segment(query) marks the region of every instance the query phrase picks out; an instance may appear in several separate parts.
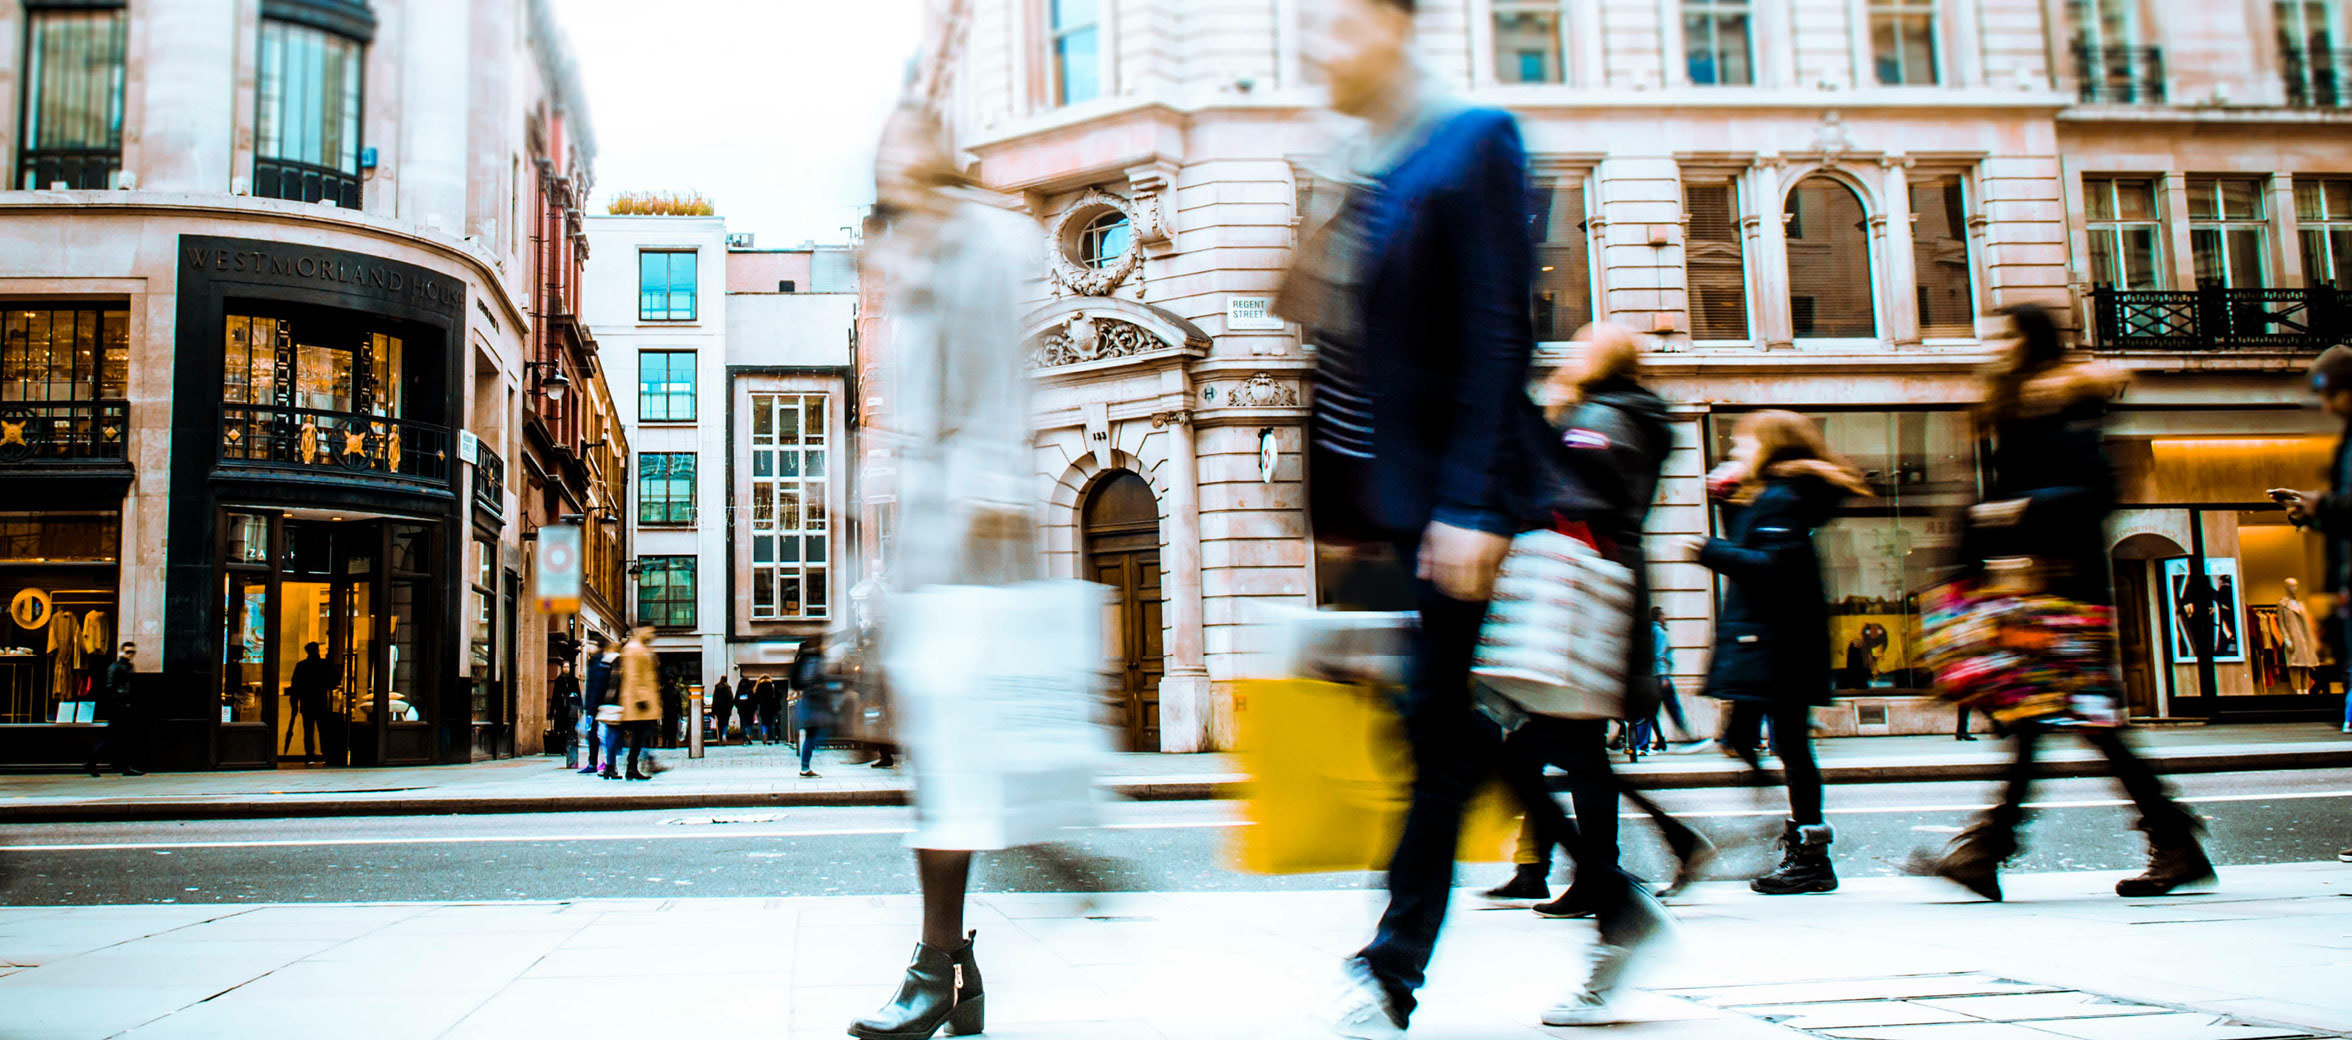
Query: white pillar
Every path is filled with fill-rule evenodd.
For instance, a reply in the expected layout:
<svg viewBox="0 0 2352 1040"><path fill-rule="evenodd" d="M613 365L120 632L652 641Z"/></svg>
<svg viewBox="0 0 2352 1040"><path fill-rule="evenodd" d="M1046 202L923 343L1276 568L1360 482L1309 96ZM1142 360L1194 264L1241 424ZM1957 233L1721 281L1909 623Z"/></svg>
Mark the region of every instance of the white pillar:
<svg viewBox="0 0 2352 1040"><path fill-rule="evenodd" d="M1792 349L1793 329L1789 308L1789 294L1782 159L1762 156L1752 165L1745 185L1747 205L1741 221L1747 242L1747 272L1754 323L1750 339L1762 343L1766 349Z"/></svg>
<svg viewBox="0 0 2352 1040"><path fill-rule="evenodd" d="M1218 710L1205 664L1203 637L1205 615L1200 575L1202 563L1198 468L1194 429L1189 412L1180 410L1153 418L1169 435L1166 523L1161 573L1167 618L1165 673L1160 685L1161 747L1162 752L1201 752L1231 746L1231 712ZM1183 400L1189 400L1189 382L1181 371L1170 373Z"/></svg>
<svg viewBox="0 0 2352 1040"><path fill-rule="evenodd" d="M1882 251L1880 295L1881 336L1899 348L1919 345L1923 338L1915 288L1917 281L1914 215L1911 210L1907 172L1913 161L1903 156L1890 156L1880 160L1884 174L1881 190L1880 220L1876 225L1878 246Z"/></svg>
<svg viewBox="0 0 2352 1040"><path fill-rule="evenodd" d="M2279 173L2267 182L2268 200L2271 217L2271 287L2300 288L2309 285L2308 274L2303 268L2298 211L2296 205L2294 179L2291 173Z"/></svg>

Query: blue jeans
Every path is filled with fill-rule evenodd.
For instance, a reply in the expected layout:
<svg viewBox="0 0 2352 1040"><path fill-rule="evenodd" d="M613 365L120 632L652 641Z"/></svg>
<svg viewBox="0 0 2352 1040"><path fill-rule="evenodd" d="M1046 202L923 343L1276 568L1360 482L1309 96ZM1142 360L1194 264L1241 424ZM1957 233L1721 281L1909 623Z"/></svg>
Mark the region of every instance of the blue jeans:
<svg viewBox="0 0 2352 1040"><path fill-rule="evenodd" d="M605 770L609 772L618 772L622 735L622 724L598 723L597 725L602 737L603 761Z"/></svg>
<svg viewBox="0 0 2352 1040"><path fill-rule="evenodd" d="M800 755L801 768L803 772L810 771L813 753L826 734L826 730L821 727L808 727L801 730Z"/></svg>

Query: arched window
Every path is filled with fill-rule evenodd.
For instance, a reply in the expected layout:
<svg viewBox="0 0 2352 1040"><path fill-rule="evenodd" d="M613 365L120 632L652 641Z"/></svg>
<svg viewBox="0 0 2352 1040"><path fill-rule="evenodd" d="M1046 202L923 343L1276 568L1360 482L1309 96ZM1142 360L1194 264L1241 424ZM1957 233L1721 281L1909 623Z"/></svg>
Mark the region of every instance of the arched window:
<svg viewBox="0 0 2352 1040"><path fill-rule="evenodd" d="M1080 233L1079 260L1085 267L1100 269L1117 264L1127 253L1132 245L1132 227L1129 218L1119 210L1109 210L1092 219Z"/></svg>
<svg viewBox="0 0 2352 1040"><path fill-rule="evenodd" d="M1873 289L1874 282L1865 212L1861 201L1852 189L1832 177L1817 175L1802 180L1787 198L1785 213L1790 311L1795 338L1875 338L1877 334Z"/></svg>

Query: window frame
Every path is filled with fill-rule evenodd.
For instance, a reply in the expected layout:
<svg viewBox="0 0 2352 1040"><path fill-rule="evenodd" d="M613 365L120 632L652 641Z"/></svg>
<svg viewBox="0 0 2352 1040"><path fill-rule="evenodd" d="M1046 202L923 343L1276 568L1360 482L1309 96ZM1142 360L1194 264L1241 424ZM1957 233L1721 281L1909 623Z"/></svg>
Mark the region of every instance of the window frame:
<svg viewBox="0 0 2352 1040"><path fill-rule="evenodd" d="M831 391L813 388L775 387L750 391L748 486L751 495L749 544L743 551L751 574L750 619L758 623L830 620L838 593L835 537L840 528L832 492L840 458L833 425L840 405ZM789 489L798 505L793 526L785 526L782 505ZM799 582L799 610L787 610L787 579ZM777 421L788 412L794 417L794 436L788 444ZM792 473L785 473L787 456L793 460Z"/></svg>
<svg viewBox="0 0 2352 1040"><path fill-rule="evenodd" d="M1489 13L1490 71L1495 84L1506 86L1563 86L1569 82L1568 53L1568 19L1559 0L1491 0ZM1503 21L1514 18L1546 18L1550 24L1548 60L1549 76L1538 79L1518 78L1508 78L1504 75L1506 67L1503 43L1505 36ZM1524 60L1527 52L1519 51L1514 54Z"/></svg>
<svg viewBox="0 0 2352 1040"><path fill-rule="evenodd" d="M637 406L639 422L677 424L698 422L698 366L697 351L692 349L649 349L638 352L638 389ZM662 380L657 384L648 384L646 363L654 357L663 358ZM676 360L681 354L688 360L684 392L669 388L678 386ZM654 400L664 401L661 415L655 416L647 405ZM676 402L682 395L687 403L683 415L679 415ZM665 389L649 391L649 385L657 385Z"/></svg>
<svg viewBox="0 0 2352 1040"><path fill-rule="evenodd" d="M2201 257L2200 240L2208 236L2219 246L2218 265L2220 287L2231 289L2269 288L2277 279L2271 258L2272 228L2268 184L2266 178L2237 176L2191 176L2183 179L2190 203L2187 219L2192 260L2192 278L2200 289L2206 287L2195 271ZM2248 233L2255 235L2254 261L2258 285L2236 285L2233 239ZM2226 211L2222 185L2232 182L2248 185L2253 208L2252 216L2232 216ZM2201 185L2211 188L2214 217L2195 217L2198 191Z"/></svg>
<svg viewBox="0 0 2352 1040"><path fill-rule="evenodd" d="M1923 342L1948 342L1971 341L1981 338L1976 324L1984 315L1983 281L1978 270L1979 255L1971 223L1977 219L1978 186L1965 168L1951 167L1915 171L1907 181L1913 267L1912 288L1916 333ZM1959 224L1951 230L1962 244L1965 279L1965 296L1968 301L1969 316L1967 332L1958 335L1941 335L1930 333L1927 308L1918 306L1919 291L1925 287L1926 255L1921 248L1919 190L1947 182L1956 184L1959 195Z"/></svg>
<svg viewBox="0 0 2352 1040"><path fill-rule="evenodd" d="M22 190L41 190L62 179L70 190L108 190L119 184L126 107L128 18L124 7L27 7L25 11L21 104L18 122L19 159L16 182ZM108 95L104 121L110 124L104 134L112 140L98 143L84 142L45 148L38 144L42 129L59 120L43 80L45 72L42 23L53 20L60 22L110 22L111 72L103 89ZM80 177L52 178L44 183L37 172L39 163L78 160ZM90 163L103 157L104 175L100 183L89 183ZM93 84L78 84L87 93Z"/></svg>
<svg viewBox="0 0 2352 1040"><path fill-rule="evenodd" d="M1134 222L1122 209L1106 208L1087 222L1078 232L1077 262L1082 267L1092 270L1101 270L1117 266L1136 247ZM1103 251L1115 234L1123 234L1125 243L1117 254Z"/></svg>
<svg viewBox="0 0 2352 1040"><path fill-rule="evenodd" d="M1560 217L1551 213L1561 194L1573 189L1581 206L1570 225L1574 238L1554 239L1549 237L1550 227L1533 227L1537 198L1530 197L1530 237L1536 263L1529 303L1535 338L1539 351L1565 350L1567 336L1547 337L1545 323L1540 320L1541 294L1545 288L1547 249L1581 250L1584 267L1582 313L1587 323L1599 317L1599 274L1592 226L1595 210L1593 169L1585 166L1551 167L1539 162L1530 170L1529 185L1531 193L1542 191L1552 196L1542 202L1542 212L1550 216L1549 225L1559 225ZM1558 327L1556 303L1551 328Z"/></svg>
<svg viewBox="0 0 2352 1040"><path fill-rule="evenodd" d="M2304 283L2307 288L2330 284L2340 290L2352 289L2352 177L2313 177L2295 178L2298 242L2304 267ZM2343 185L2346 204L2342 213L2328 203L2328 184ZM2307 185L2319 203L2317 216L2308 216L2304 204ZM2324 273L2314 269L2321 266L2328 268ZM2316 251L2312 246L2315 240L2320 245Z"/></svg>
<svg viewBox="0 0 2352 1040"><path fill-rule="evenodd" d="M1944 50L1943 13L1941 0L1868 0L1866 18L1871 75L1875 85L1881 87L1934 87L1943 85L1950 64ZM1913 80L1909 74L1906 43L1910 42L1901 27L1908 20L1925 19L1927 74L1925 80ZM1884 64L1887 59L1879 50L1881 21L1892 21L1897 25L1894 57L1900 69L1897 79L1890 81L1884 75Z"/></svg>
<svg viewBox="0 0 2352 1040"><path fill-rule="evenodd" d="M2085 174L2082 179L2085 202L2086 252L2084 258L2090 285L2121 291L2156 291L2169 287L2166 244L2168 231L2161 177L2124 174ZM2126 256L2124 233L2129 230L2151 231L2149 277L2145 286L2128 285L2128 266L2113 268ZM2150 216L2143 218L2124 218L2120 185L2143 182L2148 186ZM2100 185L2106 189L2109 218L2101 219L2095 216L2098 211L2092 204ZM2097 260L2100 254L2098 239L2103 235L2109 237L2110 270L2099 270Z"/></svg>
<svg viewBox="0 0 2352 1040"><path fill-rule="evenodd" d="M1677 11L1680 22L1683 45L1681 59L1686 82L1695 86L1750 87L1758 85L1756 3L1752 0L1679 0ZM1742 68L1745 76L1737 81L1726 80L1722 73L1725 51L1721 43L1723 22L1734 17L1743 24ZM1694 24L1703 21L1707 27L1707 49L1713 70L1712 78L1702 79L1693 73L1692 59L1697 42L1690 33Z"/></svg>
<svg viewBox="0 0 2352 1040"><path fill-rule="evenodd" d="M639 526L666 527L693 526L697 521L697 498L699 487L699 457L697 452L648 452L638 454L638 479L637 510ZM682 477L678 468L681 459L685 464ZM681 479L684 484L683 495L677 493Z"/></svg>
<svg viewBox="0 0 2352 1040"><path fill-rule="evenodd" d="M699 322L699 282L700 278L699 249L692 247L647 247L638 249L639 293L639 323L688 324ZM664 257L664 280L658 294L663 298L659 308L649 306L649 297L657 293L648 289L646 279L646 261L655 256ZM687 287L684 291L686 306L682 316L677 305L679 294L677 260L681 255L687 258L689 267Z"/></svg>
<svg viewBox="0 0 2352 1040"><path fill-rule="evenodd" d="M697 569L698 557L690 554L641 556L637 585L637 625L668 631L693 630L698 626L698 609L699 585ZM651 596L648 581L656 572L665 575L661 597ZM651 610L658 603L665 607L664 615L657 617ZM682 572L686 579L682 584L674 578ZM683 596L675 594L682 586ZM682 606L683 621L679 620Z"/></svg>
<svg viewBox="0 0 2352 1040"><path fill-rule="evenodd" d="M1860 265L1868 279L1867 309L1870 329L1862 335L1808 335L1798 329L1797 260L1790 248L1783 246L1781 288L1786 298L1789 335L1792 341L1864 343L1884 342L1889 326L1884 295L1878 291L1884 281L1879 245L1869 225L1882 214L1873 211L1869 195L1853 182L1823 168L1792 181L1782 195L1781 215L1784 242L1814 241L1790 230L1803 231L1804 213L1796 203L1800 193L1813 181L1824 181L1851 197L1860 214L1860 224L1850 232L1859 238L1861 250ZM1823 227L1835 229L1834 223Z"/></svg>
<svg viewBox="0 0 2352 1040"><path fill-rule="evenodd" d="M1746 196L1748 182L1743 174L1732 170L1684 169L1679 176L1684 227L1683 266L1685 293L1685 311L1690 327L1688 331L1693 345L1752 345L1758 339L1760 322L1757 306L1759 295L1745 224L1749 200ZM1690 232L1693 224L1691 194L1694 189L1721 189L1725 194L1730 245L1738 252L1739 288L1742 334L1736 338L1701 337L1696 282L1692 275L1692 247L1696 240Z"/></svg>
<svg viewBox="0 0 2352 1040"><path fill-rule="evenodd" d="M0 403L88 403L128 400L130 316L128 305L109 303L69 303L0 301ZM54 326L59 314L73 315L74 333L66 349L66 378L61 382L53 377L57 348ZM42 376L36 382L30 317L36 314L46 315L49 334L40 354ZM120 356L108 341L110 327L120 327ZM92 330L86 342L80 333L87 315ZM43 397L31 397L31 387L41 386ZM65 397L54 396L60 384L68 389ZM90 350L88 367L83 364L83 348ZM22 343L17 341L21 321Z"/></svg>
<svg viewBox="0 0 2352 1040"><path fill-rule="evenodd" d="M1102 0L1077 0L1088 5L1090 16L1085 22L1065 25L1061 20L1063 0L1039 0L1043 7L1042 16L1047 101L1050 107L1066 107L1095 100L1105 96L1103 63L1105 54L1105 23ZM1092 44L1092 68L1082 73L1092 83L1092 92L1080 97L1073 97L1071 87L1075 80L1067 49L1069 42L1085 35Z"/></svg>
<svg viewBox="0 0 2352 1040"><path fill-rule="evenodd" d="M257 25L254 91L255 120L253 138L251 191L255 196L303 202L331 201L340 208L359 209L364 198L363 169L365 150L368 41L306 21L264 14ZM344 70L349 78L337 103L342 110L336 129L338 147L331 157L324 150L328 132L325 64L320 66L317 130L320 136L318 160L302 155L274 154L295 150L285 147L286 131L295 124L287 111L289 74L283 67L296 42L320 42L320 54L336 44L347 49ZM272 34L280 38L273 49ZM273 70L276 74L275 92L272 88Z"/></svg>

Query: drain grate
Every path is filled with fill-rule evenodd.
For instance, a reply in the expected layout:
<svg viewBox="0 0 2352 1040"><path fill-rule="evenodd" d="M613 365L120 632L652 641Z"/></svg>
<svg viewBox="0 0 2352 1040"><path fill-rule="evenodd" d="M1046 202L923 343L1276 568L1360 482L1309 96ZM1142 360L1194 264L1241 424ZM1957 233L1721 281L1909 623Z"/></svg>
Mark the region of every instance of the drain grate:
<svg viewBox="0 0 2352 1040"><path fill-rule="evenodd" d="M1670 990L1667 994L1830 1040L2310 1040L2335 1035L2253 1024L2209 1013L2187 1011L1973 973L1947 973Z"/></svg>

